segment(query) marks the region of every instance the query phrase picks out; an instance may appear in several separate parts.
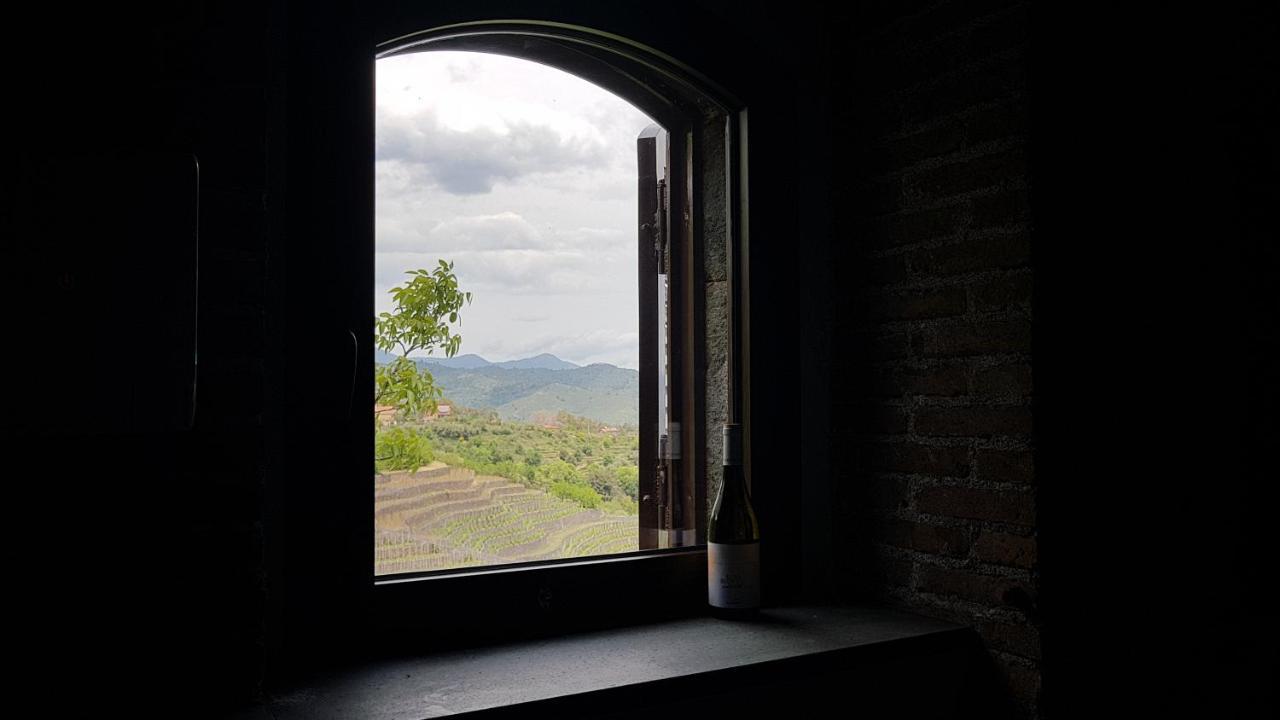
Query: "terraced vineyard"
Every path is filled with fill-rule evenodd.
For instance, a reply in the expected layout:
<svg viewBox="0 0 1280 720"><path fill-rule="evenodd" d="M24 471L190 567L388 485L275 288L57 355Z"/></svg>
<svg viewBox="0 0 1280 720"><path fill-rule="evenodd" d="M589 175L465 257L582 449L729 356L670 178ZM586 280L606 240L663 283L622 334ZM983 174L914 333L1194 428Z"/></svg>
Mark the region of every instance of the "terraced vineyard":
<svg viewBox="0 0 1280 720"><path fill-rule="evenodd" d="M375 575L568 558L638 550L637 515L606 514L496 476L477 475L474 471L437 462L415 472L392 472L375 475Z"/></svg>

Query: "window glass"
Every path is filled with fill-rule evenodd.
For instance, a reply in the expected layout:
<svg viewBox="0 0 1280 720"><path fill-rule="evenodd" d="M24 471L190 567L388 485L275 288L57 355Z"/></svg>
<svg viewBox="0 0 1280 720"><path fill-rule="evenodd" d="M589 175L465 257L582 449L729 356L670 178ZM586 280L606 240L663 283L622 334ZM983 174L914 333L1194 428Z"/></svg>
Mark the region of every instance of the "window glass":
<svg viewBox="0 0 1280 720"><path fill-rule="evenodd" d="M638 547L639 369L636 137L653 121L625 101L570 74L529 61L479 53L434 51L384 58L377 62L375 311L378 315L375 405L375 574L433 571L636 551Z"/></svg>

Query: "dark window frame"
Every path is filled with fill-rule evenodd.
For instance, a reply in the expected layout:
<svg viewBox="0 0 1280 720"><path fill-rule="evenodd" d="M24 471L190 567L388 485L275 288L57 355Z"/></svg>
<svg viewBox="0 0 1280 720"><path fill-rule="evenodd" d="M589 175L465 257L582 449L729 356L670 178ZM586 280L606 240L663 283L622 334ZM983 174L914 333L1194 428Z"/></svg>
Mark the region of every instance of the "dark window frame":
<svg viewBox="0 0 1280 720"><path fill-rule="evenodd" d="M413 642L421 634L429 634L433 645L467 644L570 629L689 614L705 607L705 546L457 571L374 577L372 573L373 507L370 493L366 527L360 532L369 549L363 570L372 585L371 625L385 643ZM703 286L702 248L694 240L696 178L694 123L719 116L724 120L725 223L731 268L737 268L745 169L738 159L745 157L745 107L722 88L667 56L614 36L553 22L467 22L403 36L379 44L375 59L430 49L470 50L514 56L557 67L613 92L646 112L670 133L670 163L679 193L671 192L673 245L682 251L672 255L674 312L679 315L677 347L699 349L705 322L695 291ZM697 491L698 512L705 512L705 456L708 439L719 435L703 427L701 351L678 353L681 416L688 418L680 450ZM738 417L734 391L740 388L741 359L733 352L728 393L730 417ZM740 303L730 301L731 317L737 325ZM740 283L730 280L731 296ZM359 370L372 373L371 363Z"/></svg>

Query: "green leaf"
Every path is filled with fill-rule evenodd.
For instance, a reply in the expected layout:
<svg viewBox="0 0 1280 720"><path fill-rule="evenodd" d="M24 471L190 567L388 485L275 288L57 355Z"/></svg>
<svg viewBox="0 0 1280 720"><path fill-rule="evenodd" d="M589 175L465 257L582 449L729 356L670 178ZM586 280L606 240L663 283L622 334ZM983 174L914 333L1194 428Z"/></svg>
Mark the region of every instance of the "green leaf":
<svg viewBox="0 0 1280 720"><path fill-rule="evenodd" d="M458 291L457 279L453 272L454 263L439 258L433 270L422 268L406 271L409 281L389 291L395 303L394 311L379 313L375 319L375 346L386 352L400 351L400 355L385 367L379 367L375 373L376 398L394 406L401 414L416 414L435 407L435 399L443 396L443 390L435 384L433 376L425 369L420 371L408 354L424 349L428 354L439 348L452 358L460 347L461 337L450 330L450 324L460 324L459 308L471 302L472 294Z"/></svg>

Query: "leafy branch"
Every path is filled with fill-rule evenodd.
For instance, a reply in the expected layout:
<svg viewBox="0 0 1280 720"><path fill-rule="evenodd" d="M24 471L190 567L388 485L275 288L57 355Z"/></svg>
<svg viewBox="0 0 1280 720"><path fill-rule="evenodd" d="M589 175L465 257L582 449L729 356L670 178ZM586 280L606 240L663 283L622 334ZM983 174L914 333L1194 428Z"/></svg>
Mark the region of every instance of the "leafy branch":
<svg viewBox="0 0 1280 720"><path fill-rule="evenodd" d="M453 263L441 259L433 270L420 269L408 271L409 281L390 290L395 306L393 312L383 312L376 318L375 344L382 351L395 354L396 358L389 364L378 366L375 371L375 404L390 405L403 415L415 416L434 411L443 393L429 370L418 367L409 357L410 353L423 350L430 354L437 349L442 349L446 357L453 357L459 349L462 338L451 326L461 324L460 309L472 302L472 293L459 291Z"/></svg>

